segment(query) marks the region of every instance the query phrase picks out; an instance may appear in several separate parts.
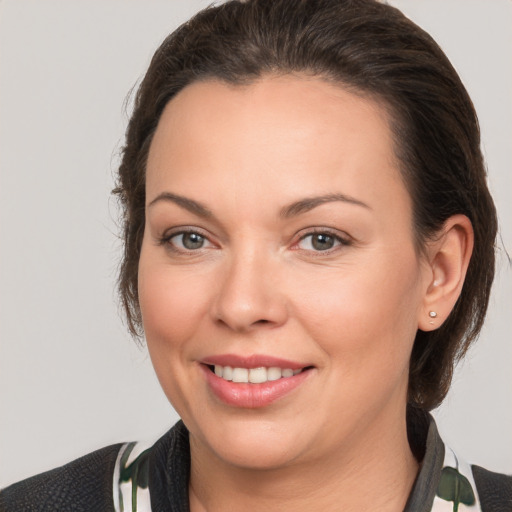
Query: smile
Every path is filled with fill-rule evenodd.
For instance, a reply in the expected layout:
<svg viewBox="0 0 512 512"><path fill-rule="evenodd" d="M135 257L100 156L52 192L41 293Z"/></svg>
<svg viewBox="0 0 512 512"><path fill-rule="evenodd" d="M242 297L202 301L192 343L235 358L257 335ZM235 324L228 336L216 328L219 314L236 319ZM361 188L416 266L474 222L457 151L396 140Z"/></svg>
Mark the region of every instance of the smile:
<svg viewBox="0 0 512 512"><path fill-rule="evenodd" d="M259 384L271 381L274 381L285 378L289 378L302 372L304 369L297 369L273 367L268 367L246 368L226 366L217 365L213 365L209 368L213 370L216 376L228 381L236 383L246 383Z"/></svg>
<svg viewBox="0 0 512 512"><path fill-rule="evenodd" d="M290 395L313 375L317 372L314 366L306 365L269 356L256 356L242 357L234 355L211 356L198 365L205 378L206 384L215 397L225 404L232 407L250 409L265 407Z"/></svg>

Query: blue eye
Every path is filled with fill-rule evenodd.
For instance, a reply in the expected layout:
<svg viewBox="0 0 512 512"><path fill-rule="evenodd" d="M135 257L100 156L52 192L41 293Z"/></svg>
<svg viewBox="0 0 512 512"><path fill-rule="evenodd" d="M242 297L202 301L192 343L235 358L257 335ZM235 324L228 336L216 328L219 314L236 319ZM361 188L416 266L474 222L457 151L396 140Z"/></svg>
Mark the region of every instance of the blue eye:
<svg viewBox="0 0 512 512"><path fill-rule="evenodd" d="M323 232L319 232L317 233L311 233L305 236L300 240L298 244L299 248L306 250L317 251L327 251L337 246L341 245L345 243L341 238L329 233Z"/></svg>

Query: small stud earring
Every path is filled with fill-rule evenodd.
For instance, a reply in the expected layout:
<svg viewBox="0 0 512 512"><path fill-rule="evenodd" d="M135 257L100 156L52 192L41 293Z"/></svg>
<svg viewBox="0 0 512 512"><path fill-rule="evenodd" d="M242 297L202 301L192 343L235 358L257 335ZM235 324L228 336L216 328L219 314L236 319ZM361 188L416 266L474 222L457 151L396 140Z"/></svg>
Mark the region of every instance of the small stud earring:
<svg viewBox="0 0 512 512"><path fill-rule="evenodd" d="M437 317L437 313L435 311L431 311L430 310L429 315L431 318L435 318Z"/></svg>

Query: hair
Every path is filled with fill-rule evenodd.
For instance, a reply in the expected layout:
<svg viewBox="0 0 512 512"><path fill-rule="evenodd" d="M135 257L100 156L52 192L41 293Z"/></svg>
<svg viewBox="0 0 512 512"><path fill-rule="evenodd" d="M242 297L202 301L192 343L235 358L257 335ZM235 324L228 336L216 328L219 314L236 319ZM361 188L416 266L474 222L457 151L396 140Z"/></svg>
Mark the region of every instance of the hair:
<svg viewBox="0 0 512 512"><path fill-rule="evenodd" d="M412 199L415 242L420 252L453 214L464 214L470 219L474 231L475 245L461 294L449 317L438 329L430 332L417 331L410 360L408 404L428 411L441 403L449 389L454 367L478 335L486 313L494 274L497 222L495 208L486 183L486 171L481 151L478 119L468 93L448 59L433 39L397 9L374 0L233 0L201 11L166 38L154 55L136 94L133 111L127 129L115 193L121 201L124 241L124 255L120 265L119 290L129 329L136 338L144 335L138 295L138 267L145 222L145 169L150 145L164 107L181 89L194 82L212 79L234 84L245 84L267 75L301 73L327 80L358 94L374 99L387 108L401 174Z"/></svg>

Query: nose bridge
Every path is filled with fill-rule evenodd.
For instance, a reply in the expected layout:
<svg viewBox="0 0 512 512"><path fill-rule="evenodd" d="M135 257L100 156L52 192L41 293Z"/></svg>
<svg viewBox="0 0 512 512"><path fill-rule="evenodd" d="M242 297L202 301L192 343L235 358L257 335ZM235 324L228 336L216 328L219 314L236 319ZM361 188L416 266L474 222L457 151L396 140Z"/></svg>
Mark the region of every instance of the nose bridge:
<svg viewBox="0 0 512 512"><path fill-rule="evenodd" d="M259 244L248 242L238 250L233 250L226 260L214 310L216 320L238 331L254 329L258 326L280 326L287 318L287 307L284 295L279 286L279 265L278 258Z"/></svg>

